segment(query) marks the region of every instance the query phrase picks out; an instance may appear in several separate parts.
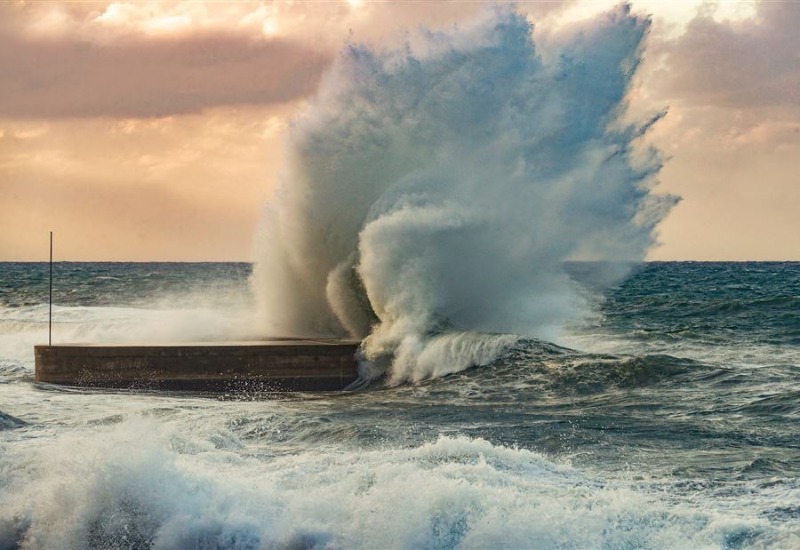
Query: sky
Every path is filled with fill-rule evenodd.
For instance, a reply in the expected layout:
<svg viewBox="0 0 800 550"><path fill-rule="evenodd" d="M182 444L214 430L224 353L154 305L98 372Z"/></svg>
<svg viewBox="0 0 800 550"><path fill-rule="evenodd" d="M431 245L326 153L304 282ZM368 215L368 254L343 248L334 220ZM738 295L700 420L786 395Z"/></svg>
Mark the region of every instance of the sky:
<svg viewBox="0 0 800 550"><path fill-rule="evenodd" d="M260 213L270 199L281 164L283 132L317 88L327 68L348 43L364 43L378 48L401 44L410 30L462 24L486 7L481 1L391 1L345 0L250 2L83 1L65 2L28 2L0 1L0 261L46 261L50 230L56 234L56 260L115 261L250 261ZM653 17L644 57L630 100L632 112L669 111L646 138L667 158L656 189L682 198L658 229L660 244L649 253L649 260L800 260L800 32L800 1L632 0L633 11ZM561 27L614 7L616 1L517 1L517 8L534 23L534 40L545 39Z"/></svg>

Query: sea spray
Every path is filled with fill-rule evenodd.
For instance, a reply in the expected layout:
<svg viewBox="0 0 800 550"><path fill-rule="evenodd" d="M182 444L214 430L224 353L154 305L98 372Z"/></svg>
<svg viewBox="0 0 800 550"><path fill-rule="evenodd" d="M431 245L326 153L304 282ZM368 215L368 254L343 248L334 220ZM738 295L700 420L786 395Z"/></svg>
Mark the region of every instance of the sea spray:
<svg viewBox="0 0 800 550"><path fill-rule="evenodd" d="M536 50L529 21L511 8L488 8L479 20L441 31L426 31L402 48L380 52L351 44L337 59L308 108L294 121L286 137L285 159L276 193L264 216L257 265L253 277L266 332L278 335L348 335L364 339L364 355L379 373L390 371L392 381L416 380L489 362L516 340L507 333L554 339L560 326L587 310L581 294L563 268L566 261L580 259L625 262L640 261L654 241L654 228L675 200L650 192L661 161L655 152L634 158L633 144L659 115L638 124L622 122L628 93L649 23L624 6L562 33L545 56Z"/></svg>

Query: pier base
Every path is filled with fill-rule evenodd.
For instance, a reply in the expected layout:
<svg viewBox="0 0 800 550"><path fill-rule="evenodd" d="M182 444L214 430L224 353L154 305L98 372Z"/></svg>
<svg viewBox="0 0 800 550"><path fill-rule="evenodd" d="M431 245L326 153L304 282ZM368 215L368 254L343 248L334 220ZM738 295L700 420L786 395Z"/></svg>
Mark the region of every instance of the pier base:
<svg viewBox="0 0 800 550"><path fill-rule="evenodd" d="M37 382L87 387L208 391L253 391L257 392L306 391L341 391L358 378L355 355L359 341L278 339L269 341L143 345L74 344L35 346L35 378Z"/></svg>

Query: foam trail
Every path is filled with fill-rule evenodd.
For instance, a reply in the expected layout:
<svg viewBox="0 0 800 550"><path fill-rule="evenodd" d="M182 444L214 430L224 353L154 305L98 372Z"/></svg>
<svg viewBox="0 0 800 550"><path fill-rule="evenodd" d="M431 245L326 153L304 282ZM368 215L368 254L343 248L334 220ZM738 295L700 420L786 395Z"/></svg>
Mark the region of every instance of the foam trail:
<svg viewBox="0 0 800 550"><path fill-rule="evenodd" d="M381 372L390 368L393 381L416 380L486 362L513 343L507 336L486 336L487 342L477 347L475 333L514 334L553 338L565 321L579 316L586 307L563 268L565 260L640 261L654 241L654 229L675 199L650 193L660 161L655 153L633 162L632 144L657 117L637 125L623 123L625 100L649 24L624 6L562 34L545 57L538 53L532 39L532 27L523 16L508 8L489 9L479 20L442 32L428 32L400 50L380 52L352 45L339 57L307 110L295 121L287 137L286 156L277 194L265 213L254 281L267 333L292 335L349 335L365 338L364 353ZM433 344L453 363L445 368L430 359Z"/></svg>

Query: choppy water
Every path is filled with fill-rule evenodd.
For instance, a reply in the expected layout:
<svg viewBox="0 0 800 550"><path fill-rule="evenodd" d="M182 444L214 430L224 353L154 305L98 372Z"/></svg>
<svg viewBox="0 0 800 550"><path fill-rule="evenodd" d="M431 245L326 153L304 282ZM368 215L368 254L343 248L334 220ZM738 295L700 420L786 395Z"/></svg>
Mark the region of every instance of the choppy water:
<svg viewBox="0 0 800 550"><path fill-rule="evenodd" d="M629 278L597 299L594 314L568 328L557 343L492 335L473 338L506 339L507 352L492 364L394 388L380 381L357 393L281 396L102 392L34 384L32 346L47 340L47 265L2 263L0 267L0 548L750 548L796 548L800 541L800 263L650 263L635 270ZM248 264L56 264L54 340L202 339L247 326L244 307L251 302ZM581 264L568 267L581 280Z"/></svg>

